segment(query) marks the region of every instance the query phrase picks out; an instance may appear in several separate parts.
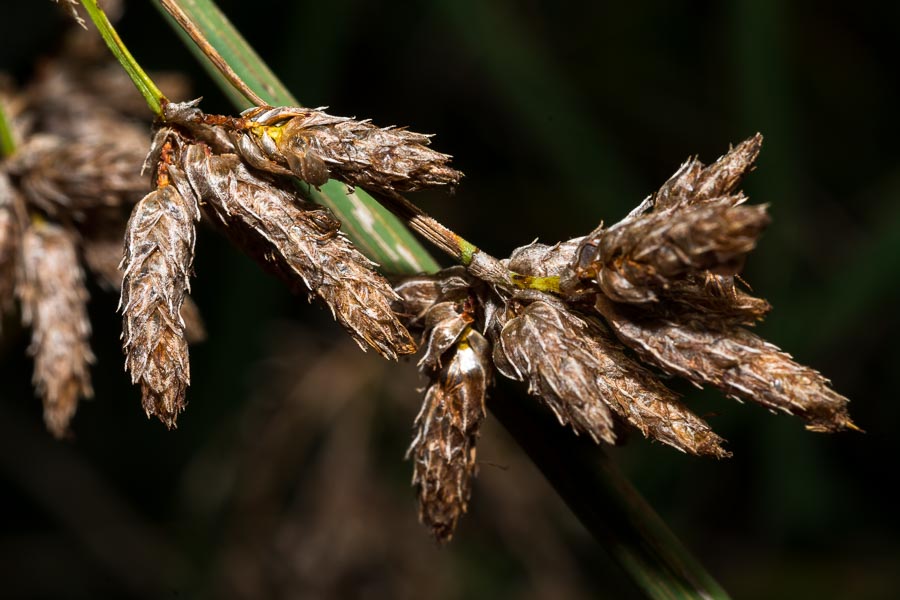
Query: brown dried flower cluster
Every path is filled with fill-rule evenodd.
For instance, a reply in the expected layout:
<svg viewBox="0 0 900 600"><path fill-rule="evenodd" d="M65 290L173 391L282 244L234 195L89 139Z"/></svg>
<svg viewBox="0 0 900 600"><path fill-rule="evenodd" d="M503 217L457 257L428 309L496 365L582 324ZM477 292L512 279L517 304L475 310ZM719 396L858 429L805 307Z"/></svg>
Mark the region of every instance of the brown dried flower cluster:
<svg viewBox="0 0 900 600"><path fill-rule="evenodd" d="M769 304L738 289L736 276L769 220L764 206L744 206L745 196L736 188L753 167L761 142L759 134L742 143L708 167L692 158L664 186L619 223L553 246L534 243L516 250L504 264L510 272L509 285L489 285L453 268L431 277L417 277L397 285L408 325L424 330L428 345L419 368L431 378L411 449L423 520L440 540L448 539L469 498L469 480L474 472L474 439L463 426L461 398L481 406L491 367L507 378L526 383L529 392L547 405L562 423L601 442L615 444L622 428L636 429L646 436L693 455L730 456L710 426L681 403L653 368L699 385L711 385L731 396L802 417L811 431L832 431L855 427L846 412L847 399L830 389L828 380L746 329L767 314ZM459 339L469 339L478 332L478 369L453 369Z"/></svg>
<svg viewBox="0 0 900 600"><path fill-rule="evenodd" d="M140 175L147 144L144 128L132 120L129 108L139 96L121 69L109 70L105 48L89 43L94 37L74 33L66 41L61 57L43 62L37 78L26 90L4 89L0 96L6 117L10 120L16 144L15 153L0 162L0 317L14 308L13 298L19 299L23 324L32 330L28 351L34 358L34 387L43 402L45 420L50 431L58 437L66 436L79 399L92 396L89 366L94 360L89 344L91 329L86 310L88 298L84 266L90 270L100 287L119 291L122 276L117 267L123 252L123 234L129 209L147 192L147 180ZM116 98L132 98L130 104L110 104L110 93ZM194 328L203 336L198 315Z"/></svg>
<svg viewBox="0 0 900 600"><path fill-rule="evenodd" d="M322 301L362 349L371 347L390 360L415 351L415 342L392 308L398 294L370 261L340 232L340 223L327 209L302 200L294 183L296 177L318 186L332 177L377 191L411 190L457 182L462 175L446 166L450 157L427 149L428 136L327 115L319 111L285 107L258 107L237 118L202 113L195 102L167 104L145 164L154 174L156 189L135 206L126 235L122 300L124 349L133 381L142 386L144 409L172 428L185 404L185 392L190 380L183 307L193 260L194 223L202 214L223 231L232 242L292 287Z"/></svg>

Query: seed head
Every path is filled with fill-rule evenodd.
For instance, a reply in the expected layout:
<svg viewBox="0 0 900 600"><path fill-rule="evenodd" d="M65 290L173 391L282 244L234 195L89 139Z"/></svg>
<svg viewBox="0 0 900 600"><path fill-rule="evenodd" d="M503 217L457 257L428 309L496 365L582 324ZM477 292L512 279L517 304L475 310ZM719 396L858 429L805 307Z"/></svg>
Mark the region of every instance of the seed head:
<svg viewBox="0 0 900 600"><path fill-rule="evenodd" d="M135 207L127 226L122 267L124 273L120 306L123 314L123 346L126 356L126 368L131 374L133 383L141 385L143 407L148 416L155 415L170 428L175 427L177 416L184 409L186 389L190 382L190 375L185 327L181 312L193 263L195 235L194 223L199 216L196 198L191 195L184 195L172 185L164 185L145 196Z"/></svg>
<svg viewBox="0 0 900 600"><path fill-rule="evenodd" d="M400 128L379 128L369 122L328 115L324 111L290 107L258 107L243 114L250 124L247 130L234 133L235 145L245 160L254 167L282 175L288 172L318 188L331 177L369 190L408 192L430 187L458 183L463 174L447 166L451 157L429 149L430 136L416 133Z"/></svg>
<svg viewBox="0 0 900 600"><path fill-rule="evenodd" d="M37 393L42 399L46 426L56 437L64 437L67 433L79 399L93 396L88 366L95 360L88 344L91 330L86 308L88 293L85 287L83 272L78 261L76 240L70 232L60 226L37 220L24 230L22 241L22 274L19 281L18 294L21 303L23 324L31 327L32 335L28 351L34 360L33 382Z"/></svg>

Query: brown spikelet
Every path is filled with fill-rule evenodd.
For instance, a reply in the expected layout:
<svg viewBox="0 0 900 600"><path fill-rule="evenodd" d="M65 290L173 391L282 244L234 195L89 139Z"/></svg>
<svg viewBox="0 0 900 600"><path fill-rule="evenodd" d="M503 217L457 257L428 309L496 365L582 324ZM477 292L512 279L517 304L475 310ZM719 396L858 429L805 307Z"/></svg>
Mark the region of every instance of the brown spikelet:
<svg viewBox="0 0 900 600"><path fill-rule="evenodd" d="M627 219L607 229L600 228L582 241L575 270L580 279L595 280L603 292L614 301L638 303L656 301L659 289L664 289L671 281L690 275L702 275L707 271L722 275L734 275L741 269L745 255L754 248L758 237L769 221L765 205L753 206L733 205L727 197L724 201L690 205Z"/></svg>
<svg viewBox="0 0 900 600"><path fill-rule="evenodd" d="M72 234L60 226L44 222L36 222L25 229L22 241L22 276L18 289L22 310L23 323L32 327L32 337L28 351L34 358L34 385L43 402L45 424L56 437L63 437L68 431L70 422L76 411L79 398L93 396L88 366L95 360L89 346L90 328L86 307L88 296L81 267L78 262L76 242Z"/></svg>
<svg viewBox="0 0 900 600"><path fill-rule="evenodd" d="M130 371L133 383L141 385L143 406L148 416L155 415L170 428L175 427L177 416L185 406L185 392L190 381L187 344L184 332L185 327L181 314L183 301L188 290L194 251L195 233L194 222L199 216L196 199L190 195L183 195L171 185L165 185L145 196L135 207L127 226L122 267L124 273L120 306L123 313L123 346L126 356L126 369Z"/></svg>
<svg viewBox="0 0 900 600"><path fill-rule="evenodd" d="M232 240L251 256L297 289L298 284L322 300L331 310L334 317L351 335L364 350L367 344L387 358L394 359L399 355L414 353L415 345L409 333L392 310L391 305L397 298L389 283L374 270L374 264L363 256L339 230L340 224L327 209L302 201L284 187L249 172L236 155L207 156L204 147L194 145L185 152L184 165L191 185L207 203L208 209L223 226Z"/></svg>
<svg viewBox="0 0 900 600"><path fill-rule="evenodd" d="M596 368L593 348L585 335L582 323L570 317L565 309L539 300L524 307L513 305L520 312L504 322L500 331L493 340L493 361L498 371L507 378L528 383L529 393L542 399L555 414L562 425L570 424L576 432L589 434L594 440L614 444L616 439L612 414L598 394L595 380L602 375Z"/></svg>
<svg viewBox="0 0 900 600"><path fill-rule="evenodd" d="M538 300L523 308L503 326L494 350L494 362L499 372L510 378L529 382L529 392L542 398L554 411L563 424L570 423L577 432L587 432L596 441L615 442L611 410L622 419L646 435L688 453L727 456L720 444L721 440L702 419L694 415L677 401L677 397L650 373L629 359L619 347L594 323L586 322L556 303Z"/></svg>
<svg viewBox="0 0 900 600"><path fill-rule="evenodd" d="M21 202L17 191L12 185L7 174L0 170L0 327L2 327L2 318L4 313L12 308L16 283L16 265L20 238L19 209Z"/></svg>
<svg viewBox="0 0 900 600"><path fill-rule="evenodd" d="M603 398L619 418L640 431L646 437L659 441L684 452L696 455L708 455L720 458L731 456L721 445L724 440L714 433L706 422L692 412L679 401L676 394L664 386L655 375L629 357L619 343L608 333L595 323L588 321L591 341L597 345L595 353L602 368L604 381L609 381L609 389L603 392Z"/></svg>
<svg viewBox="0 0 900 600"><path fill-rule="evenodd" d="M430 136L412 132L401 128L379 128L369 122L329 115L321 111L291 107L258 107L243 114L255 126L242 133L236 143L239 153L255 167L281 174L287 169L300 179L318 187L331 178L371 190L408 192L430 187L458 183L463 174L447 166L451 157L429 149Z"/></svg>
<svg viewBox="0 0 900 600"><path fill-rule="evenodd" d="M53 217L82 220L85 212L102 208L131 205L147 192L147 180L140 175L144 156L143 142L134 143L134 137L123 134L129 125L114 121L95 124L104 135L98 133L74 140L51 134L35 134L22 147L10 164L10 171L19 176L21 189L31 204Z"/></svg>
<svg viewBox="0 0 900 600"><path fill-rule="evenodd" d="M488 341L472 327L482 304L477 290L484 291L461 267L452 267L435 274L407 278L395 287L398 294L397 310L410 328L423 331L425 352L418 363L420 371L431 379L422 408L415 422L416 435L406 456L414 459L413 483L418 493L420 521L429 527L438 542L449 542L459 519L466 511L476 470L475 446L480 425L485 415L485 394L493 376Z"/></svg>
<svg viewBox="0 0 900 600"><path fill-rule="evenodd" d="M422 408L415 422L416 434L407 455L414 460L413 485L417 487L420 520L431 529L434 536L441 543L451 539L459 519L466 511L476 470L476 443L479 429L485 414L485 393L491 377L490 354L487 340L471 328L465 328L458 336L452 347L447 350L443 364L431 373L431 383L427 389Z"/></svg>
<svg viewBox="0 0 900 600"><path fill-rule="evenodd" d="M640 354L643 359L674 375L679 375L699 386L706 384L716 387L731 397L756 402L770 409L797 415L807 421L807 428L816 431L835 431L854 427L847 412L848 400L829 387L829 381L816 371L795 363L790 356L746 329L724 323L717 325L710 321L689 320L675 321L642 317L629 311L628 307L619 306L598 296L597 309L606 319L619 339Z"/></svg>

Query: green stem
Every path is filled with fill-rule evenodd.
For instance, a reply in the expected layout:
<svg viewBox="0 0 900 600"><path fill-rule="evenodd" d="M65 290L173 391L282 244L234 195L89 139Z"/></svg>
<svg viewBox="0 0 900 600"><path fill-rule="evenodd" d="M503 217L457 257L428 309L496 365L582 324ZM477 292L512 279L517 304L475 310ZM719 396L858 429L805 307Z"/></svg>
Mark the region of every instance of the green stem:
<svg viewBox="0 0 900 600"><path fill-rule="evenodd" d="M7 117L2 101L0 101L0 158L10 156L16 151L16 144L13 132L12 123Z"/></svg>
<svg viewBox="0 0 900 600"><path fill-rule="evenodd" d="M113 54L122 66L147 103L151 111L157 116L162 116L162 106L167 100L163 94L152 80L135 60L104 13L95 0L80 0L86 11L102 37Z"/></svg>

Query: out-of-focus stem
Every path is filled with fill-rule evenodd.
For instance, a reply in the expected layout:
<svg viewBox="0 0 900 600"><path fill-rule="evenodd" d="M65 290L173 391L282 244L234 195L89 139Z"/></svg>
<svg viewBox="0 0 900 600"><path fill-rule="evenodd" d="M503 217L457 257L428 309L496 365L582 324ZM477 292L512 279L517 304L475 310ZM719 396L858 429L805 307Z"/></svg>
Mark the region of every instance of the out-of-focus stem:
<svg viewBox="0 0 900 600"><path fill-rule="evenodd" d="M16 143L13 133L12 124L9 120L4 109L2 102L0 102L0 158L12 155L15 151L16 147Z"/></svg>
<svg viewBox="0 0 900 600"><path fill-rule="evenodd" d="M157 116L162 116L162 105L168 101L165 96L132 56L96 0L80 0L86 11L102 37L113 54L122 66L147 103L151 111Z"/></svg>

